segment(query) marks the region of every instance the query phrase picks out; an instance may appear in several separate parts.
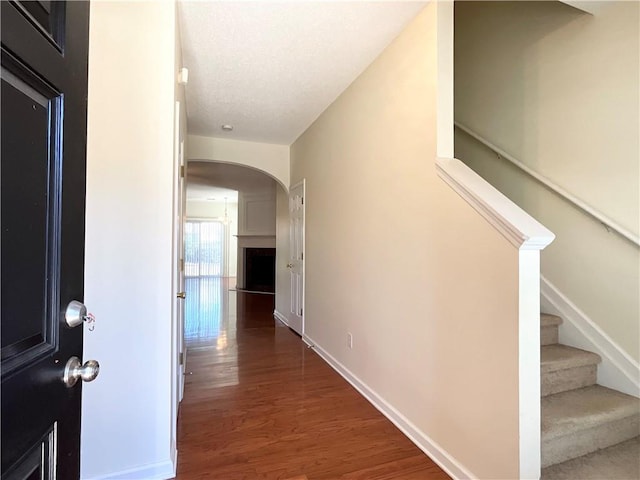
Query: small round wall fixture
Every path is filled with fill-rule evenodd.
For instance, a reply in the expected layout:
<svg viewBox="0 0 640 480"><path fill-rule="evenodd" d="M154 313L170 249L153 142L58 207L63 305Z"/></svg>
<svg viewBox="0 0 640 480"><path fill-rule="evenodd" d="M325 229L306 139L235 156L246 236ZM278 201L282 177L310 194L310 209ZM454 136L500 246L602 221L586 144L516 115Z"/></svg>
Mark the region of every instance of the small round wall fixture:
<svg viewBox="0 0 640 480"><path fill-rule="evenodd" d="M231 131L233 130L233 126L228 124L224 124L221 126L222 130L227 131Z"/></svg>

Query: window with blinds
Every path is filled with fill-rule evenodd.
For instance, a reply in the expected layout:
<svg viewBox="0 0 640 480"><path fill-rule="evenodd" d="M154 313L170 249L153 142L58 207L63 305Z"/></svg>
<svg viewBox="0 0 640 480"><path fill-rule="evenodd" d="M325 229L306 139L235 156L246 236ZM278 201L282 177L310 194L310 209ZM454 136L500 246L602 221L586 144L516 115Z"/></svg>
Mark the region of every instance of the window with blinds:
<svg viewBox="0 0 640 480"><path fill-rule="evenodd" d="M185 277L198 277L223 276L224 260L224 226L222 222L216 221L211 221L187 220L185 227L185 236L184 240L185 256Z"/></svg>

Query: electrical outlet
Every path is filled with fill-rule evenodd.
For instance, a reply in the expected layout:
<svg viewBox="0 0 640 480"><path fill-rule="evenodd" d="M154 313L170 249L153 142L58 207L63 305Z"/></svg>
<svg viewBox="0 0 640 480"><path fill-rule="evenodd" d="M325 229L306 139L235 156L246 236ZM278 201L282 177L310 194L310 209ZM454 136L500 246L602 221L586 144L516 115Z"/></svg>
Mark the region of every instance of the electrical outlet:
<svg viewBox="0 0 640 480"><path fill-rule="evenodd" d="M352 335L351 333L347 333L347 347L350 349L354 348L353 347L353 340Z"/></svg>

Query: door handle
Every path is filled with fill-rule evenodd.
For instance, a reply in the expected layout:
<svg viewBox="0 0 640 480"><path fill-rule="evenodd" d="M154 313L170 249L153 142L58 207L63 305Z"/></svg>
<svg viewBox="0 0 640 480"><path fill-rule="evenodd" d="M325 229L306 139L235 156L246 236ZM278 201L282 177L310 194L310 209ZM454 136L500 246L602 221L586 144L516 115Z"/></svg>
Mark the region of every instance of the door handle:
<svg viewBox="0 0 640 480"><path fill-rule="evenodd" d="M186 292L179 292L176 294L177 298L184 299L186 298Z"/></svg>
<svg viewBox="0 0 640 480"><path fill-rule="evenodd" d="M293 269L293 264L289 263L288 265L287 263L287 268L291 269L292 267Z"/></svg>
<svg viewBox="0 0 640 480"><path fill-rule="evenodd" d="M82 365L80 359L74 355L68 361L65 367L63 381L68 388L73 387L79 379L85 382L91 382L98 376L100 367L98 362L95 360L89 360Z"/></svg>

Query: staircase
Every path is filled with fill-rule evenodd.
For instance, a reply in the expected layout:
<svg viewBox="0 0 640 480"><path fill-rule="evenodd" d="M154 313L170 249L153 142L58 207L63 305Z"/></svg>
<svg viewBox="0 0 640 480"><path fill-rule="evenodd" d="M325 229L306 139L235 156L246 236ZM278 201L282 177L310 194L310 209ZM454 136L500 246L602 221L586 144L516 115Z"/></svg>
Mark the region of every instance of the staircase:
<svg viewBox="0 0 640 480"><path fill-rule="evenodd" d="M640 399L597 385L597 366L601 359L594 353L558 344L558 328L562 321L558 316L541 314L541 378L542 430L541 434L542 480L571 479L587 480L640 479Z"/></svg>

